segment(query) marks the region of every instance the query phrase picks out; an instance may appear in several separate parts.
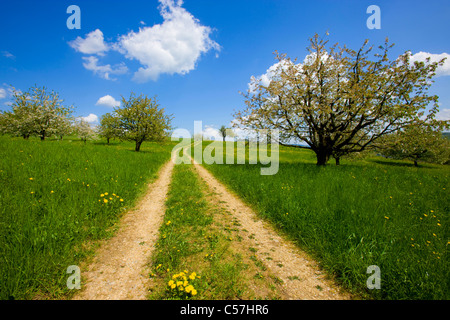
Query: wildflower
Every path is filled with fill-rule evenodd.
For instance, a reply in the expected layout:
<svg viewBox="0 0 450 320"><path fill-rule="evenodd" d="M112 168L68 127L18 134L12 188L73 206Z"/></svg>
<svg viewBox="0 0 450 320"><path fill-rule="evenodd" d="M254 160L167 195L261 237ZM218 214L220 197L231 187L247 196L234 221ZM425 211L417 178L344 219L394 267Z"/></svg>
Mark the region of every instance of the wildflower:
<svg viewBox="0 0 450 320"><path fill-rule="evenodd" d="M68 179L66 180L70 182L72 180L70 178L66 178Z"/></svg>
<svg viewBox="0 0 450 320"><path fill-rule="evenodd" d="M166 225L170 225L171 223L170 219L166 224Z"/></svg>
<svg viewBox="0 0 450 320"><path fill-rule="evenodd" d="M432 213L434 213L434 211L432 210L429 211Z"/></svg>
<svg viewBox="0 0 450 320"><path fill-rule="evenodd" d="M168 283L169 286L172 286L174 283L173 279L172 281L171 279Z"/></svg>
<svg viewBox="0 0 450 320"><path fill-rule="evenodd" d="M425 214L423 215L426 217L429 215Z"/></svg>
<svg viewBox="0 0 450 320"><path fill-rule="evenodd" d="M185 287L189 285L187 284L189 284L187 280L186 279L183 283L184 288Z"/></svg>
<svg viewBox="0 0 450 320"><path fill-rule="evenodd" d="M188 277L192 280L194 280L196 277L196 273L194 272Z"/></svg>
<svg viewBox="0 0 450 320"><path fill-rule="evenodd" d="M113 200L112 196L111 198L110 196L109 200Z"/></svg>
<svg viewBox="0 0 450 320"><path fill-rule="evenodd" d="M192 288L191 294L194 296L197 294L197 290L193 289Z"/></svg>
<svg viewBox="0 0 450 320"><path fill-rule="evenodd" d="M194 288L192 285L191 285L190 285L186 287L185 290L188 294L190 292L195 289Z"/></svg>
<svg viewBox="0 0 450 320"><path fill-rule="evenodd" d="M51 189L50 194L53 194L55 192L52 190Z"/></svg>
<svg viewBox="0 0 450 320"><path fill-rule="evenodd" d="M34 191L29 192L32 194L34 194Z"/></svg>
<svg viewBox="0 0 450 320"><path fill-rule="evenodd" d="M106 197L108 194L107 192L104 193Z"/></svg>
<svg viewBox="0 0 450 320"><path fill-rule="evenodd" d="M433 236L436 237L436 235L437 234L433 233Z"/></svg>
<svg viewBox="0 0 450 320"><path fill-rule="evenodd" d="M109 202L108 201L105 197L104 202L105 203Z"/></svg>
<svg viewBox="0 0 450 320"><path fill-rule="evenodd" d="M441 226L441 224L439 223L436 224L439 226Z"/></svg>
<svg viewBox="0 0 450 320"><path fill-rule="evenodd" d="M391 196L388 198L392 199L394 197Z"/></svg>
<svg viewBox="0 0 450 320"><path fill-rule="evenodd" d="M103 197L106 195L102 194L99 196Z"/></svg>
<svg viewBox="0 0 450 320"><path fill-rule="evenodd" d="M389 217L385 216L384 217L385 219L389 219Z"/></svg>
<svg viewBox="0 0 450 320"><path fill-rule="evenodd" d="M120 202L123 202L125 200L121 199L120 198Z"/></svg>
<svg viewBox="0 0 450 320"><path fill-rule="evenodd" d="M176 287L175 283L174 285L173 283L171 286L171 289L175 289Z"/></svg>

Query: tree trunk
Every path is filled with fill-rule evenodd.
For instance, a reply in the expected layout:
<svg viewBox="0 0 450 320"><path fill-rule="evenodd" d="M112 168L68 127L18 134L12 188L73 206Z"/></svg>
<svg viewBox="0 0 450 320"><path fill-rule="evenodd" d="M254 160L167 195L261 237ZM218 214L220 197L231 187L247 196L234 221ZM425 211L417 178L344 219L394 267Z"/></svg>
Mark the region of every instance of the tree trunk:
<svg viewBox="0 0 450 320"><path fill-rule="evenodd" d="M339 164L340 166L340 157L336 157L335 159L337 167Z"/></svg>
<svg viewBox="0 0 450 320"><path fill-rule="evenodd" d="M110 138L108 136L107 141L108 146L110 143Z"/></svg>
<svg viewBox="0 0 450 320"><path fill-rule="evenodd" d="M414 166L417 167L418 167L418 163L417 160L414 160Z"/></svg>
<svg viewBox="0 0 450 320"><path fill-rule="evenodd" d="M317 163L315 163L319 166L323 166L327 164L328 161L331 154L326 150L318 150L316 151Z"/></svg>
<svg viewBox="0 0 450 320"><path fill-rule="evenodd" d="M136 144L135 151L138 152L140 151L140 146L141 148L142 141L138 141L137 139Z"/></svg>

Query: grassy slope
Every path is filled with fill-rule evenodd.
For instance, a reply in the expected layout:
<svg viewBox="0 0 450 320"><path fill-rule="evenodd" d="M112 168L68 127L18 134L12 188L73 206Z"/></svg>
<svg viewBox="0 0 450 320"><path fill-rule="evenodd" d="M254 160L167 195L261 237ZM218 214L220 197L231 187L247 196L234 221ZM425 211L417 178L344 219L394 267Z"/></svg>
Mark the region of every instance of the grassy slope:
<svg viewBox="0 0 450 320"><path fill-rule="evenodd" d="M172 145L161 145L154 143L144 143L142 153L133 152L133 145L128 143L116 143L110 146L96 142L84 144L78 141L53 141L25 140L0 136L0 239L0 299L62 298L69 293L66 284L67 277L66 270L69 265L77 265L84 259L95 241L112 235L114 226L123 211L134 204L136 200L144 191L148 182L155 178L157 171L163 163L169 159Z"/></svg>
<svg viewBox="0 0 450 320"><path fill-rule="evenodd" d="M449 166L424 165L418 169L402 161L389 161L376 157L364 161L346 162L338 167L332 165L319 169L314 163L314 155L305 150L281 148L279 172L273 176L260 176L259 165L207 165L206 167L251 205L264 217L271 221L301 247L314 255L328 271L336 275L345 286L354 292L366 297L380 299L450 299L448 258L450 197L449 199ZM369 276L366 272L369 265L378 265L381 270L381 290L367 290L366 281Z"/></svg>

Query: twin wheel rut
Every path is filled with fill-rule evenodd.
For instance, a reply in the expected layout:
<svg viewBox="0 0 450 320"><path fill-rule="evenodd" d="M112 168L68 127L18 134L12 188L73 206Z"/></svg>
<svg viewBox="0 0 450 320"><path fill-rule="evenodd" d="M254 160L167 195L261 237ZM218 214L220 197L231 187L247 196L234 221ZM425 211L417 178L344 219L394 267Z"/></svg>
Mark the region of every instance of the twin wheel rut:
<svg viewBox="0 0 450 320"><path fill-rule="evenodd" d="M82 269L82 289L74 296L74 300L141 300L146 299L150 281L148 264L158 237L159 228L163 222L166 207L165 203L170 184L175 161L169 161L159 170L158 179L150 185L148 191L138 205L122 218L119 229L114 237L102 243L91 264ZM270 253L271 259L263 261L268 270L275 276L282 280L279 296L283 299L321 299L350 299L349 295L345 293L321 272L316 263L294 245L280 236L269 224L258 218L255 213L202 166L194 162L193 164L198 174L206 183L217 203L230 213L240 224L242 229L253 235L244 239L240 245L256 247L262 252Z"/></svg>

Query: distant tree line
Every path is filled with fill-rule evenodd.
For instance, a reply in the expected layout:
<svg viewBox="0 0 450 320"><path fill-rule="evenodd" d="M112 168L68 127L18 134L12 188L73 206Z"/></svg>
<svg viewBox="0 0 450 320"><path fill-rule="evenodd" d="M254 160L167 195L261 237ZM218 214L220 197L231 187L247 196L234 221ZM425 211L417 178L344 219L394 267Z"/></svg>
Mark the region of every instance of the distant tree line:
<svg viewBox="0 0 450 320"><path fill-rule="evenodd" d="M112 139L130 140L136 142L135 151L139 151L142 143L149 140L158 141L164 140L171 128L172 115L165 115L164 109L160 107L156 98L149 98L143 95L136 96L133 92L128 100L122 97L122 108L116 108L114 112L103 115L99 126L94 127L81 117L74 117L74 107L64 105L57 92L49 90L45 87L33 87L24 93L13 88L13 100L10 111L0 111L0 133L23 137L28 140L30 136L38 136L42 141L48 137L55 136L62 140L64 136L76 135L84 142L98 135L107 139L107 144Z"/></svg>

